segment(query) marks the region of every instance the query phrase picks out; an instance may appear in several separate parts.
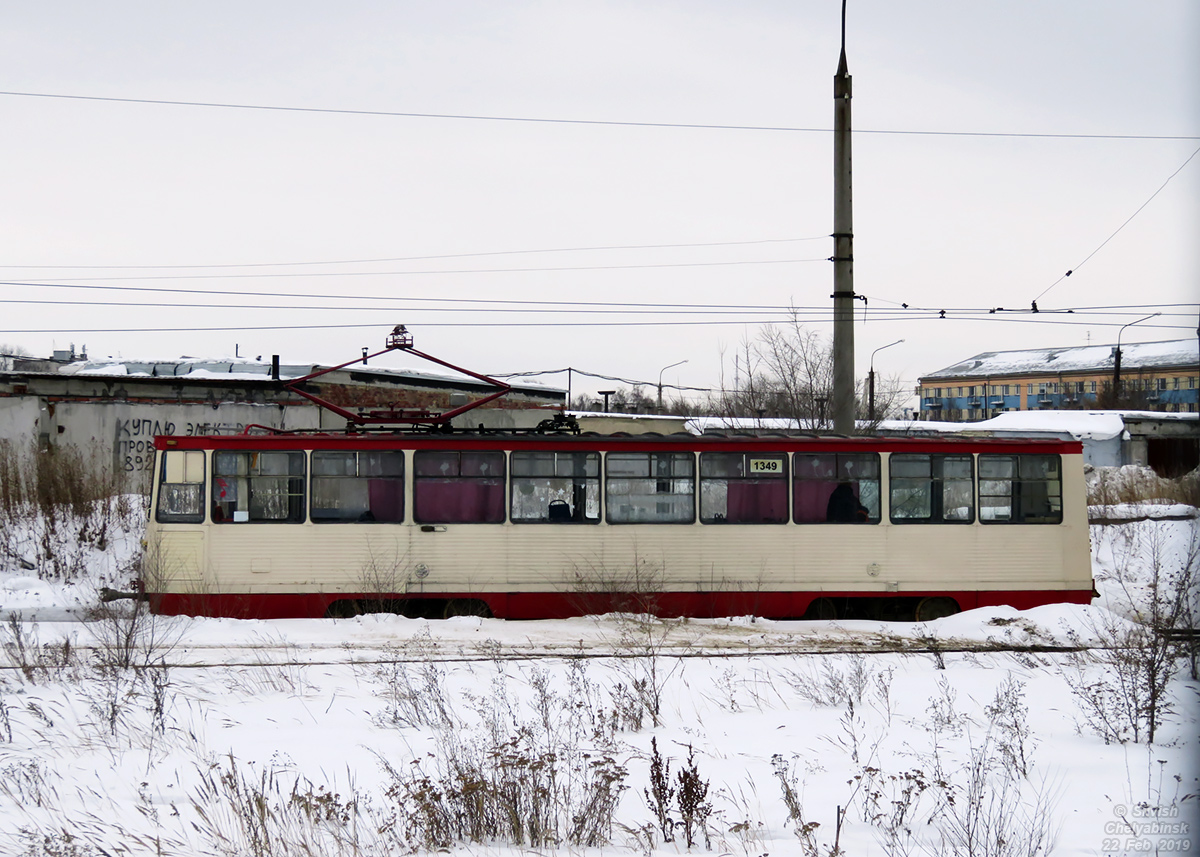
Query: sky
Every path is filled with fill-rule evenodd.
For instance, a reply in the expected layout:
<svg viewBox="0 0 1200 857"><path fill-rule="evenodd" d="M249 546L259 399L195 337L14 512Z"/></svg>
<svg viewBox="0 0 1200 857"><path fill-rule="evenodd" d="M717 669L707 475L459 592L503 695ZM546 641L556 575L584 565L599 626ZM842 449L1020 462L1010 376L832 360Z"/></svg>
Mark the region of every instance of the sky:
<svg viewBox="0 0 1200 857"><path fill-rule="evenodd" d="M716 2L359 2L153 3L149 2L6 4L0 68L0 343L40 355L66 348L135 359L279 354L284 362L339 363L380 347L394 324L407 324L419 349L483 374L572 369L573 393L627 386L613 378L702 389L734 385L746 366L739 354L790 310L821 336L832 333L832 81L840 43L838 0ZM849 0L846 47L853 84L854 224L857 375L873 368L910 386L924 375L985 351L1186 338L1196 335L1200 276L1200 6L1186 0L959 3L948 0ZM411 356L391 355L386 365L431 369ZM565 373L532 377L565 388Z"/></svg>

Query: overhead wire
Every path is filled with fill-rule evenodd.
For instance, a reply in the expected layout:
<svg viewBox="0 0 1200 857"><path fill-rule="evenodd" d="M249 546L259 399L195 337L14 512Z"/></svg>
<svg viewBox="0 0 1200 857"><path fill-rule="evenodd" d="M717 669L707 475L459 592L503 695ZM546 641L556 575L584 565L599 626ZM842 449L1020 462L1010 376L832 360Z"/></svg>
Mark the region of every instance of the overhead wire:
<svg viewBox="0 0 1200 857"><path fill-rule="evenodd" d="M406 312L475 313L598 314L649 315L656 314L693 315L727 315L743 313L759 313L772 310L763 307L696 309L684 309L665 305L660 309L622 308L605 309L597 308L501 307L407 307ZM353 307L341 305L326 305L236 304L216 303L200 305L164 302L136 302L49 300L0 298L0 304L44 305L49 306L81 306L111 308L138 309L147 307L164 308L180 308L194 310L219 309L249 309L278 311L309 310L344 312L381 312L381 307ZM783 314L790 311L784 306L772 311Z"/></svg>
<svg viewBox="0 0 1200 857"><path fill-rule="evenodd" d="M1066 279L1090 260L1134 219L1200 152L1200 148L1196 148L1188 157L1150 196L1144 203L1140 206L1111 234L1080 262L1068 270L1033 299L1033 305L1053 288Z"/></svg>
<svg viewBox="0 0 1200 857"><path fill-rule="evenodd" d="M324 114L525 123L570 125L783 132L800 133L833 133L832 128L732 124L649 122L516 116L327 108L165 99L157 99L14 91L0 91L0 96L137 104ZM1013 132L913 130L905 129L855 129L856 134L1018 138L1162 140L1200 140L1198 135L1078 134Z"/></svg>
<svg viewBox="0 0 1200 857"><path fill-rule="evenodd" d="M453 304L465 311L473 311L472 304L491 311L498 307L555 307L564 309L552 311L608 311L621 312L646 309L678 312L699 310L736 312L753 311L782 312L790 314L828 313L826 305L766 304L726 304L655 302L418 297L383 295L312 294L304 293L85 284L81 283L45 283L34 281L0 281L0 286L170 294L189 297L204 295L347 301L366 301L409 304L416 303ZM387 306L350 307L341 302L337 306L284 304L212 304L152 302L76 301L12 298L0 299L0 303L135 307L144 306L283 310L304 309L363 311L379 311L393 309L416 311L433 307ZM1180 302L1157 304L1117 304L1042 309L1038 314L1121 314L1117 310L1136 312L1149 308L1159 309L1200 307L1200 303ZM937 306L913 306L874 296L867 296L872 302L888 304L911 313L928 313L991 314L994 308L941 305ZM1018 309L1013 312L1032 314L1030 309ZM1167 312L1167 316L1191 314ZM871 319L880 318L877 312Z"/></svg>
<svg viewBox="0 0 1200 857"><path fill-rule="evenodd" d="M829 261L827 256L797 259L750 260L610 265L484 269L467 269L404 271L341 271L220 274L176 274L88 277L93 281L195 280L203 279L250 279L340 277L401 276L429 276L508 273L558 273L583 271L713 267L724 267L744 265L786 264ZM67 282L77 278L32 278L38 283L58 283Z"/></svg>
<svg viewBox="0 0 1200 857"><path fill-rule="evenodd" d="M515 328L652 327L737 325L757 324L766 325L781 323L777 318L751 319L666 320L644 321L492 321L414 322L410 326L424 328ZM162 333L243 331L390 328L393 323L344 323L346 324L233 325L185 327L99 328L58 327L43 329L0 329L0 333L10 334L87 333ZM975 315L963 314L941 317L923 314L898 316L881 319L885 322L942 321L969 322L973 321L1015 323L1072 325L1094 327L1123 327L1122 322L1089 321L1065 317L1055 319L998 317L993 315ZM1192 330L1191 325L1143 324L1140 329ZM823 316L811 318L811 323L833 323L826 312Z"/></svg>
<svg viewBox="0 0 1200 857"><path fill-rule="evenodd" d="M155 269L160 270L311 266L341 264L375 264L387 262L425 261L498 256L554 253L614 251L740 246L802 242L829 239L829 234L799 238L761 239L741 241L679 243L671 244L612 245L514 250L488 251L381 258L287 262L225 263L218 264L116 265L0 265L0 269L27 269L31 268L53 270L110 270L115 269L132 270Z"/></svg>
<svg viewBox="0 0 1200 857"><path fill-rule="evenodd" d="M800 313L793 307L769 307L761 306L696 308L684 305L660 305L656 308L642 308L635 305L612 304L607 308L590 307L585 305L562 307L489 306L485 307L459 306L411 306L402 308L405 313L498 313L598 315L741 315L771 312L785 317L776 321L801 320L807 321L828 313L827 308L809 308ZM0 304L47 306L80 306L102 308L139 309L151 307L196 310L263 310L276 311L367 312L378 313L387 309L375 306L207 303L203 304L156 301L136 302L0 298ZM878 314L871 318L876 321L891 321L903 318L918 318L922 314L952 312L961 318L984 314L983 310L948 310L912 309L912 315ZM1080 318L1115 317L1125 318L1138 312L1132 311L1087 310L1067 310L1063 311L1043 311L1038 315L1074 315ZM1179 312L1159 312L1165 318L1191 318L1195 313Z"/></svg>
<svg viewBox="0 0 1200 857"><path fill-rule="evenodd" d="M569 373L578 374L582 376L621 383L636 387L641 386L658 386L657 382L642 381L621 377L590 372L572 367L567 367L561 369L529 371L516 373L489 373L491 377L500 378L518 378ZM709 392L716 388L672 384L664 382L663 387L672 389L705 392Z"/></svg>
<svg viewBox="0 0 1200 857"><path fill-rule="evenodd" d="M467 298L382 296L378 295L340 295L212 289L184 289L161 287L103 285L9 281L0 281L0 285L63 289L101 290L146 293L161 293L185 295L210 295L314 299L325 300L420 301L431 303L439 303L501 305L507 304L545 306L681 307L700 309L752 309L775 310L779 305L678 304L674 303L580 301ZM801 309L821 309L821 307L797 307Z"/></svg>

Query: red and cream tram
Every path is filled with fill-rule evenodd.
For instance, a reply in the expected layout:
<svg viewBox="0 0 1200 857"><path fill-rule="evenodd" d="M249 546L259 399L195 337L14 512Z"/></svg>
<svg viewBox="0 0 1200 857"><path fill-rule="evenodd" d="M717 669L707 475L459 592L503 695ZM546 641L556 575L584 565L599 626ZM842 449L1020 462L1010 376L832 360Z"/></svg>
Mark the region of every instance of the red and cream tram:
<svg viewBox="0 0 1200 857"><path fill-rule="evenodd" d="M159 613L263 618L342 616L374 611L431 617L470 614L529 620L631 609L665 616L860 617L924 620L979 606L1087 602L1093 597L1081 444L1068 441L774 436L411 433L264 433L214 437L159 437L143 587Z"/></svg>

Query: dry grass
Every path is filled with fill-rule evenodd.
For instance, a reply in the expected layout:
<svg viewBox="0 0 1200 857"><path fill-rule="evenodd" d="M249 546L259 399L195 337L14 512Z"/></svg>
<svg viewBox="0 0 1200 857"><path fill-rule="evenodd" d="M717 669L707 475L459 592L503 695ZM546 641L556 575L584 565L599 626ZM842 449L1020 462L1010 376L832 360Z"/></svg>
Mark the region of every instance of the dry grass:
<svg viewBox="0 0 1200 857"><path fill-rule="evenodd" d="M111 456L98 444L86 449L67 447L41 451L34 445L0 440L0 553L22 570L33 572L41 578L69 581L81 575L89 550L106 551L112 538L145 520L147 507L143 484L112 468Z"/></svg>
<svg viewBox="0 0 1200 857"><path fill-rule="evenodd" d="M1087 475L1088 504L1105 506L1142 503L1173 504L1177 503L1200 507L1200 469L1176 479L1162 478L1146 467L1127 466L1118 468L1096 468Z"/></svg>

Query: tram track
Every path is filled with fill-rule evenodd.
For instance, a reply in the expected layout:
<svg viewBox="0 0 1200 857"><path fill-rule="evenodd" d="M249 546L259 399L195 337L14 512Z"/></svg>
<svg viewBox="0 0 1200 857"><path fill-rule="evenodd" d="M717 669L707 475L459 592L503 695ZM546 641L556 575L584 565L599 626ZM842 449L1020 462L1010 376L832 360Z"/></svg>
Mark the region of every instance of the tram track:
<svg viewBox="0 0 1200 857"><path fill-rule="evenodd" d="M141 668L163 668L180 670L365 666L399 664L442 663L527 662L543 660L628 660L652 657L682 660L772 658L829 655L887 655L940 656L960 654L1060 654L1107 648L1102 646L940 639L935 642L898 637L869 640L806 640L788 644L747 646L700 644L684 641L659 640L640 645L550 645L544 644L459 647L396 645L351 645L344 643L294 643L237 645L203 644L169 648L160 655L140 656ZM86 663L107 652L103 645L72 644L72 651ZM21 664L0 664L0 672L20 671Z"/></svg>

